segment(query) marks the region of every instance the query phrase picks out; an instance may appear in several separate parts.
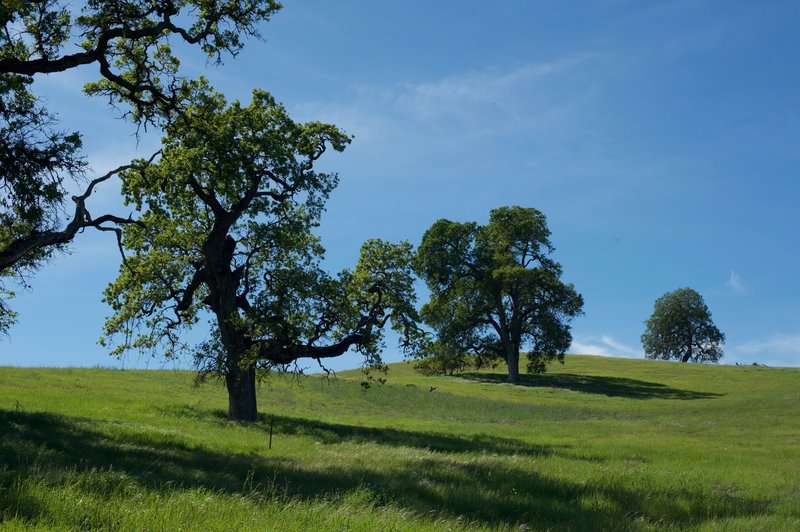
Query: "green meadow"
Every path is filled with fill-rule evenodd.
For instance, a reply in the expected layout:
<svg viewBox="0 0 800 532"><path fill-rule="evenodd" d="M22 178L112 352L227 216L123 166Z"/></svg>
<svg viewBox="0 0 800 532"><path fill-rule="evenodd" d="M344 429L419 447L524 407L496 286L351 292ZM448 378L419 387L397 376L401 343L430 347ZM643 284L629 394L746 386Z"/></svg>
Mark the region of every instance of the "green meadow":
<svg viewBox="0 0 800 532"><path fill-rule="evenodd" d="M259 422L244 424L226 421L227 398L222 384L193 385L192 372L73 369L0 368L0 527L8 529L240 530L263 529L304 530L530 529L537 530L800 530L800 369L698 365L568 355L565 366L554 364L544 376L523 376L521 386L505 385L502 373L475 372L453 377L424 377L404 363L392 365L385 385L363 390L358 372L344 372L334 379L273 375L259 387Z"/></svg>

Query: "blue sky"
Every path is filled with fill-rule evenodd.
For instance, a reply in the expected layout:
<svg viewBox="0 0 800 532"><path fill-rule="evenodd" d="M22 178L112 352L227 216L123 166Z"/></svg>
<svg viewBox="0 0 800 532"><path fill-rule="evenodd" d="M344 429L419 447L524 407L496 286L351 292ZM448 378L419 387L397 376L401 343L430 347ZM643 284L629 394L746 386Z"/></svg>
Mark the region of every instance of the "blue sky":
<svg viewBox="0 0 800 532"><path fill-rule="evenodd" d="M641 358L640 336L655 299L665 292L689 285L703 294L717 325L727 336L724 362L800 366L800 209L800 67L800 3L793 1L648 1L600 0L592 2L475 1L401 2L286 0L284 9L263 30L265 41L250 41L238 58L212 68L193 52L182 57L186 72L206 75L232 99L248 100L253 87L270 90L299 119L332 121L356 137L345 153L328 155L322 166L340 173L341 185L332 195L320 230L331 270L354 265L361 242L373 237L418 243L423 232L438 218L485 222L492 207L515 204L537 208L546 213L564 275L585 296L585 315L575 320L573 352ZM14 301L20 321L0 344L0 365L119 366L96 342L108 309L100 301L100 292L115 275L119 261L112 236L87 232L77 238L72 255L59 258L33 278L32 288ZM158 135L151 132L137 140L130 125L116 119L102 101L80 95L81 83L94 78L91 68L43 79L36 84L67 127L83 132L89 163L100 173L157 149ZM121 208L115 183L92 197L92 212ZM358 365L357 356L346 356L333 366L339 369ZM132 357L124 366L162 365ZM384 358L400 359L391 348Z"/></svg>

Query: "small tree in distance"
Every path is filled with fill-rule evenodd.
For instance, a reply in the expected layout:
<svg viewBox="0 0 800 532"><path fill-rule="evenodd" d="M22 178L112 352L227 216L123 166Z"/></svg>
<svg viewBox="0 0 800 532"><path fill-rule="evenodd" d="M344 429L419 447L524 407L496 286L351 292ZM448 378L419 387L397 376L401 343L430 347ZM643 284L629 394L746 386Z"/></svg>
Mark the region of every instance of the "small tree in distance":
<svg viewBox="0 0 800 532"><path fill-rule="evenodd" d="M414 365L415 370L424 375L430 376L437 375L447 375L452 376L454 373L464 371L473 366L475 358L467 354L460 348L456 346L451 346L444 342L439 341L437 342L431 342L427 347L425 354L430 355L417 361Z"/></svg>
<svg viewBox="0 0 800 532"><path fill-rule="evenodd" d="M646 322L646 328L641 338L646 357L653 359L675 359L684 362L717 362L723 355L722 347L725 337L713 323L710 312L701 295L691 288L682 288L665 294L656 300L653 313Z"/></svg>

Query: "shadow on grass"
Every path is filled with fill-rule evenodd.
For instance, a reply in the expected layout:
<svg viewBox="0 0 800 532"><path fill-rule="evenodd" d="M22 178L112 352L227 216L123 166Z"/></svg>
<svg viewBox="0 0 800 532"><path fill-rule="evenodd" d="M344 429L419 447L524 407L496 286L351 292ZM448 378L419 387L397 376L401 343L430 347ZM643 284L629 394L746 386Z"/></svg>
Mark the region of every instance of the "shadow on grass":
<svg viewBox="0 0 800 532"><path fill-rule="evenodd" d="M105 498L109 503L124 505L134 485L167 496L176 491L192 488L207 489L220 495L247 496L257 503L272 504L278 492L283 498L314 501L365 489L373 495L374 504L387 504L426 517L464 518L466 523L496 527L526 523L534 528L601 529L632 529L647 523L684 528L711 519L750 515L764 511L769 503L706 491L690 491L682 486L646 492L611 481L607 485L588 482L579 484L541 475L531 468L533 462L490 457L462 461L450 453L431 453L402 460L395 457L379 467L366 467L357 461L321 468L296 459L222 453L189 445L173 436L115 426L103 431L94 428L94 422L42 413L13 413L0 410L0 520L12 515L32 523L47 518L47 506L26 491L27 481L50 487L68 485L71 493L83 491ZM400 433L392 436L399 446L407 444ZM85 526L104 528L108 523L81 523ZM281 428L292 427L288 418L280 418Z"/></svg>
<svg viewBox="0 0 800 532"><path fill-rule="evenodd" d="M558 456L576 460L599 462L604 458L575 454L567 445L546 445L532 444L519 440L484 434L461 436L432 432L411 431L402 429L367 427L333 423L285 416L273 416L262 414L260 420L266 429L270 421L274 422L274 428L278 433L305 436L323 444L338 444L343 442L360 443L371 443L396 447L411 447L435 452L456 453L484 453L509 456L516 455L537 457ZM217 415L224 418L224 412L220 411Z"/></svg>
<svg viewBox="0 0 800 532"><path fill-rule="evenodd" d="M723 394L707 392L700 392L675 388L659 383L620 377L579 375L579 374L561 373L557 374L529 375L520 375L518 386L560 388L581 392L605 395L611 397L622 397L636 399L663 399L684 400L705 399L718 397ZM487 383L507 383L507 376L503 374L491 373L479 373L464 373L457 375L463 379Z"/></svg>
<svg viewBox="0 0 800 532"><path fill-rule="evenodd" d="M462 436L443 433L405 430L386 427L369 427L328 422L297 417L293 417L259 413L258 423L252 425L267 434L271 422L275 435L293 435L306 437L325 445L334 445L347 442L357 444L369 443L394 447L410 447L434 452L449 453L483 453L492 455L540 457L557 456L574 460L593 462L603 462L604 458L576 452L568 445L547 445L533 444L520 440L485 434ZM165 415L187 417L207 422L213 420L220 423L230 423L224 410L206 411L187 406L162 410Z"/></svg>
<svg viewBox="0 0 800 532"><path fill-rule="evenodd" d="M306 437L324 445L334 445L347 442L358 444L369 443L394 447L410 447L434 452L457 453L477 453L508 456L515 455L534 457L558 456L570 459L591 462L601 462L606 460L602 457L589 455L568 445L543 445L530 443L522 440L482 433L470 435L457 435L438 432L409 430L386 427L372 427L331 422L267 413L259 413L257 423L245 426L255 427L266 434L272 422L275 435L293 435ZM188 417L203 422L214 422L220 424L232 423L227 418L227 412L221 409L203 410L187 405L159 409L164 416Z"/></svg>

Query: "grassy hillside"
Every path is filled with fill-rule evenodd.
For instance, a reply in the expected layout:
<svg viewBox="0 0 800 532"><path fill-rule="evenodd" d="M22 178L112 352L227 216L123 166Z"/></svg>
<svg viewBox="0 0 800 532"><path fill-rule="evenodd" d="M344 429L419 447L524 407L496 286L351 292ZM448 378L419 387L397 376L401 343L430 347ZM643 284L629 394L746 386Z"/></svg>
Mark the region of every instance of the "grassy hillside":
<svg viewBox="0 0 800 532"><path fill-rule="evenodd" d="M387 385L362 391L357 373L344 373L336 379L273 377L259 389L261 420L256 426L226 422L224 388L213 383L193 388L190 372L0 368L0 527L162 529L427 529L459 528L604 529L677 529L800 530L800 370L753 367L693 366L670 363L569 356L565 366L554 365L548 375L525 377L522 386L506 385L501 374L475 373L454 377L422 377L405 364L392 366ZM268 449L270 423L273 427L272 449Z"/></svg>

